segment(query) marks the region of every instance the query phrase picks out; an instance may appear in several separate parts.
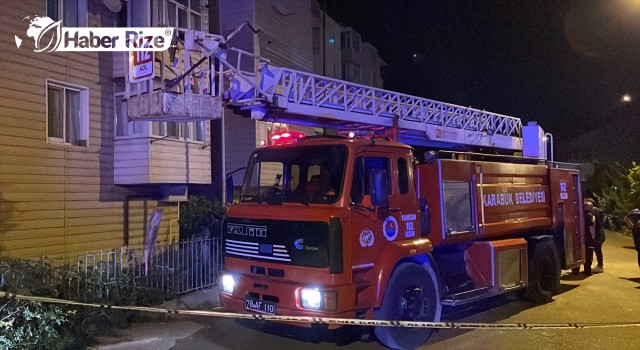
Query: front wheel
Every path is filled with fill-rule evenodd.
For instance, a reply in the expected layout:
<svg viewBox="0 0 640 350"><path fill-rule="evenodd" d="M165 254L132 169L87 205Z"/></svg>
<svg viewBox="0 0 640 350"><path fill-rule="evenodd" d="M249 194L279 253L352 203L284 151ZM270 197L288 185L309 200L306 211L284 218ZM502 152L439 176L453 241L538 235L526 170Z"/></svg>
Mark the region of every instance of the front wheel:
<svg viewBox="0 0 640 350"><path fill-rule="evenodd" d="M415 263L404 263L397 266L390 278L380 308L374 310L374 318L381 320L393 320L427 322L439 322L441 313L440 296L436 274L431 265L419 265ZM426 342L433 333L433 329L427 328L381 327L375 327L376 338L384 345L394 349L413 349Z"/></svg>

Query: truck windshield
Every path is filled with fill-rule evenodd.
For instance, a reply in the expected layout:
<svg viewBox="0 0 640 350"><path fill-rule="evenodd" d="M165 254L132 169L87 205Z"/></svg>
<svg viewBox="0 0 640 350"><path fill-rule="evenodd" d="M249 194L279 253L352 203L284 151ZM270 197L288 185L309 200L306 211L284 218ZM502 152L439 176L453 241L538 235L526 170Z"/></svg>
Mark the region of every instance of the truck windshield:
<svg viewBox="0 0 640 350"><path fill-rule="evenodd" d="M259 149L252 154L247 171L240 198L240 202L265 202L271 204L280 204L284 202L298 202L306 205L311 203L320 204L336 202L341 196L348 149L342 145L329 145L327 146L303 146L294 148L288 147L278 148L278 147Z"/></svg>

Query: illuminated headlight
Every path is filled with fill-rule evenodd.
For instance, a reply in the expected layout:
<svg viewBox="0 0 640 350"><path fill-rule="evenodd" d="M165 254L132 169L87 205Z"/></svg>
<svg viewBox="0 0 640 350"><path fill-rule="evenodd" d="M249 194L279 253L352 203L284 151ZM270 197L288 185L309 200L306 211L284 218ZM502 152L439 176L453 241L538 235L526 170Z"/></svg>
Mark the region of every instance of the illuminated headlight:
<svg viewBox="0 0 640 350"><path fill-rule="evenodd" d="M300 294L301 300L301 305L305 308L315 309L319 309L321 305L322 294L319 290L315 289L302 289Z"/></svg>
<svg viewBox="0 0 640 350"><path fill-rule="evenodd" d="M233 293L234 288L235 284L235 281L232 275L228 274L224 274L222 277L221 281L222 285L222 291L226 293Z"/></svg>
<svg viewBox="0 0 640 350"><path fill-rule="evenodd" d="M313 288L305 288L300 290L300 303L303 308L310 309L333 311L337 309L337 296L335 291L325 291Z"/></svg>

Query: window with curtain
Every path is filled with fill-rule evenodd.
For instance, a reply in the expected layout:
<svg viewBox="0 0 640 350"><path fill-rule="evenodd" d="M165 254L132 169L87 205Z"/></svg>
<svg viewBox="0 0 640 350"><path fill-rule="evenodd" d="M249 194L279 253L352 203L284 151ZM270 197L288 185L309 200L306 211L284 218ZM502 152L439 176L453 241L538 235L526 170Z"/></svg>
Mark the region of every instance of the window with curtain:
<svg viewBox="0 0 640 350"><path fill-rule="evenodd" d="M197 142L204 142L206 138L206 130L205 121L199 121L195 122L185 122L181 123L177 122L151 122L152 127L151 132L152 136L157 137L166 137L184 141Z"/></svg>
<svg viewBox="0 0 640 350"><path fill-rule="evenodd" d="M206 18L207 14L207 9L201 0L162 0L158 2L152 2L154 17L159 25L169 25L175 27L186 29L201 30L207 30Z"/></svg>
<svg viewBox="0 0 640 350"><path fill-rule="evenodd" d="M114 82L114 123L115 137L140 136L145 132L145 123L151 123L146 121L129 122L127 113L128 111L128 105L126 100L125 83L124 78L116 78ZM130 84L131 93L137 93L143 89L143 83Z"/></svg>
<svg viewBox="0 0 640 350"><path fill-rule="evenodd" d="M48 142L56 144L62 144L80 146L86 146L88 143L88 89L84 87L73 86L62 83L47 81L47 130Z"/></svg>

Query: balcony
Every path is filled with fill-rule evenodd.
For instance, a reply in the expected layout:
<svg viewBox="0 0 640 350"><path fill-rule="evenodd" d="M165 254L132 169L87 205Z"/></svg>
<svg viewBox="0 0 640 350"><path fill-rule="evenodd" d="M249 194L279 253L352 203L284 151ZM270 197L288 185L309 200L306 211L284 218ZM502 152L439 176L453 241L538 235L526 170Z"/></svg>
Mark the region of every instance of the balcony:
<svg viewBox="0 0 640 350"><path fill-rule="evenodd" d="M210 147L200 143L192 143L169 138L157 138L142 137L134 138L116 139L114 146L114 183L120 185L163 184L211 184L211 166Z"/></svg>
<svg viewBox="0 0 640 350"><path fill-rule="evenodd" d="M130 121L146 120L163 121L177 121L186 122L191 121L221 119L222 113L222 102L221 97L202 94L182 93L171 91L155 91L151 93L131 96L128 101L128 116Z"/></svg>

